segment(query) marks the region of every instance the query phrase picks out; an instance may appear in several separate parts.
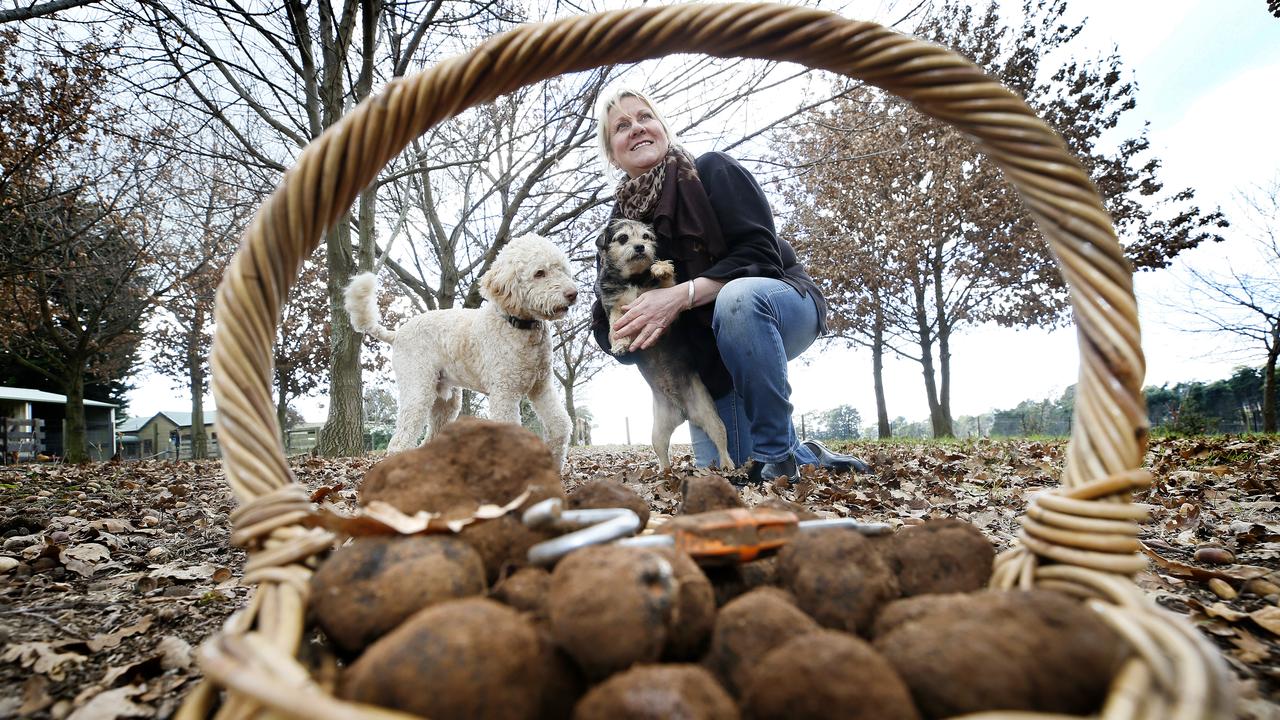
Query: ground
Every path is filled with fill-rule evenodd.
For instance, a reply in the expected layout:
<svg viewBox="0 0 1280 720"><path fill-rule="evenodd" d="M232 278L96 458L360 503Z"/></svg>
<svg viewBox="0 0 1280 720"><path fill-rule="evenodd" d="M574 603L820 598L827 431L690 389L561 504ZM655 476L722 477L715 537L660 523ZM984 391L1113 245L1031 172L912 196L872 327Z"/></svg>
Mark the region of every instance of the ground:
<svg viewBox="0 0 1280 720"><path fill-rule="evenodd" d="M191 651L247 598L249 590L237 584L245 554L229 545L228 515L236 502L222 480L217 461L0 466L0 717L64 718L168 717L199 676ZM1152 564L1137 580L1162 605L1187 617L1217 645L1239 679L1244 718L1280 718L1280 473L1280 437L1217 437L1154 440L1147 459L1156 484L1136 500L1154 508L1142 539ZM950 443L863 442L841 445L870 461L876 474L856 477L815 474L810 480L744 491L750 505L776 494L822 514L902 524L933 517L958 516L981 527L999 550L1013 542L1028 493L1056 485L1066 444L1061 440L986 440ZM596 476L616 477L639 491L657 513L671 513L679 501L680 474L692 471L686 455L671 477L658 476L651 451L635 448L601 447L571 450L566 480L570 488ZM363 473L377 458L295 459L292 464L299 481L319 497L349 505Z"/></svg>

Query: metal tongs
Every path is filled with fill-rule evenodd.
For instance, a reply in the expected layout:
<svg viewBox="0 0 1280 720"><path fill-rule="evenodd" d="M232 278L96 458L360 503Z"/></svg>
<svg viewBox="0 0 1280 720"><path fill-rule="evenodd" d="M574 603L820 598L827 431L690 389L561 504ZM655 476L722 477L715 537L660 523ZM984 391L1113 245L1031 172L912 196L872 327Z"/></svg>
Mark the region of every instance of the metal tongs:
<svg viewBox="0 0 1280 720"><path fill-rule="evenodd" d="M865 535L878 535L891 532L892 527L884 523L865 523L849 518L802 520L793 512L770 508L735 508L674 517L651 534L634 536L641 527L636 512L623 508L564 510L562 499L551 498L533 505L523 515L523 523L530 528L560 530L567 534L532 546L528 554L529 562L536 565L550 565L573 550L592 545L613 542L621 545L639 547L671 547L684 551L700 564L708 565L747 562L774 553L798 533L831 528L849 528Z"/></svg>

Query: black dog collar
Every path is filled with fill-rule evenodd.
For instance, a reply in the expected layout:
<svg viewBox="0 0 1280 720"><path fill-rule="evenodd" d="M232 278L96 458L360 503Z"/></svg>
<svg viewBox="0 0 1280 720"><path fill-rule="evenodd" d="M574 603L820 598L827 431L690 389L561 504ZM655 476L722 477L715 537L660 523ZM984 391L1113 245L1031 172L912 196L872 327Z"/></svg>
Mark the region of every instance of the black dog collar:
<svg viewBox="0 0 1280 720"><path fill-rule="evenodd" d="M527 330L537 328L539 321L535 319L522 319L509 315L505 315L504 317L511 326L518 329Z"/></svg>

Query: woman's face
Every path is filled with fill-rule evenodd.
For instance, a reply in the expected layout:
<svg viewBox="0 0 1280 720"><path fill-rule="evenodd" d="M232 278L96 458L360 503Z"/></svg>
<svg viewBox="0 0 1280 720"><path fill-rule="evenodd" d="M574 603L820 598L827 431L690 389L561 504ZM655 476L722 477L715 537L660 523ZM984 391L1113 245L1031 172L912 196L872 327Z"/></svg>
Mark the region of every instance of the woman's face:
<svg viewBox="0 0 1280 720"><path fill-rule="evenodd" d="M669 143L665 130L648 105L636 97L630 96L623 98L608 114L610 147L613 163L631 177L637 177L657 165L666 155Z"/></svg>

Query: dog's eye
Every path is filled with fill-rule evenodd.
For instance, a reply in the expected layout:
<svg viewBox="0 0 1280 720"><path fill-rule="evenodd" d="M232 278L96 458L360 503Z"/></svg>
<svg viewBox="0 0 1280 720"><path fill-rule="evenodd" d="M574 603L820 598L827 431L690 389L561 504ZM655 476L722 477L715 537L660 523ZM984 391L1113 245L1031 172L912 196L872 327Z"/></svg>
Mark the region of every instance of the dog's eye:
<svg viewBox="0 0 1280 720"><path fill-rule="evenodd" d="M541 269L534 272L534 278L542 278L546 276L546 271Z"/></svg>

